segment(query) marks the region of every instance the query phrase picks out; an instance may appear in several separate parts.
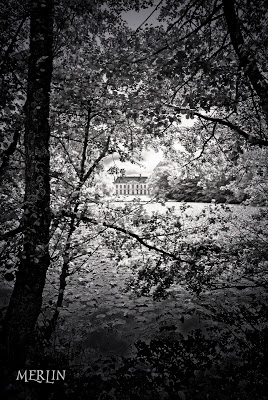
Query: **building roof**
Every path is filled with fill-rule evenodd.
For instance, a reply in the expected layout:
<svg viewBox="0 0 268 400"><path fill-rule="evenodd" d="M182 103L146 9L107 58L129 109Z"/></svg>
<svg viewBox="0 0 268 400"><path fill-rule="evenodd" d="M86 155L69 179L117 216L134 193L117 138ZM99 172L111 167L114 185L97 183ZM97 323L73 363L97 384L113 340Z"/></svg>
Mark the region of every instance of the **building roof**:
<svg viewBox="0 0 268 400"><path fill-rule="evenodd" d="M141 183L146 183L148 178L147 177L137 176L121 176L116 178L115 183L127 183L133 181L135 181Z"/></svg>

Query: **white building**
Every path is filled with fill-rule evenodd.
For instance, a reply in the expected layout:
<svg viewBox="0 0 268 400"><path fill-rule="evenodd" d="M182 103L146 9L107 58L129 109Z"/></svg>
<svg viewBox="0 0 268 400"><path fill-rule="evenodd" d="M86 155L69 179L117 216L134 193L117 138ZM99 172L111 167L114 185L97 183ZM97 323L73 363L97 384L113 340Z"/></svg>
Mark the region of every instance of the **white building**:
<svg viewBox="0 0 268 400"><path fill-rule="evenodd" d="M114 180L115 190L115 194L118 195L149 195L148 184L148 177L144 177L140 176L125 176L117 177L115 181Z"/></svg>

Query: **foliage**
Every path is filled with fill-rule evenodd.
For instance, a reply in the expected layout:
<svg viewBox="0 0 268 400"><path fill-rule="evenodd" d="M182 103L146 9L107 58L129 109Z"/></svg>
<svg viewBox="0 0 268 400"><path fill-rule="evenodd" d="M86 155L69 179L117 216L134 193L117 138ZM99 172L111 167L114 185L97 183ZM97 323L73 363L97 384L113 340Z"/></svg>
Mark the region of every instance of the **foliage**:
<svg viewBox="0 0 268 400"><path fill-rule="evenodd" d="M149 343L138 341L136 345L137 353L134 357L129 359L112 357L104 359L99 359L97 363L89 365L83 371L75 372L67 369L68 379L64 386L59 383L53 389L53 398L81 399L88 395L93 399L119 400L146 399L150 400L175 399L242 399L249 399L256 397L262 400L266 399L267 377L267 330L260 332L247 331L245 343L219 328L214 328L209 338L198 330L193 331L185 338L177 332L175 326L168 325L163 327ZM40 385L29 384L26 390L31 395L40 396ZM52 390L51 386L46 389L48 396ZM58 368L63 368L65 363L61 363ZM52 365L56 365L54 359ZM13 392L9 389L9 395Z"/></svg>
<svg viewBox="0 0 268 400"><path fill-rule="evenodd" d="M155 168L149 180L149 187L151 195L151 196L156 198L157 199L161 199L170 198L171 193L171 188L169 182L169 178L172 172L172 167L174 167L171 162L169 163L164 163L162 160Z"/></svg>
<svg viewBox="0 0 268 400"><path fill-rule="evenodd" d="M163 198L179 201L192 202L200 202L235 203L239 203L242 199L236 196L232 193L231 186L227 186L233 178L230 175L230 171L225 175L218 167L214 172L210 170L210 175L206 174L207 164L206 168L198 166L192 166L191 170L189 171L179 163L172 160L167 162L162 161L158 164L150 178L149 182L150 186L150 191L156 199ZM216 165L216 159L212 160Z"/></svg>
<svg viewBox="0 0 268 400"><path fill-rule="evenodd" d="M136 236L143 238L143 242L134 240L130 230L124 221L126 232L130 232L129 237L122 242L122 233L117 233L118 239L121 243L116 249L118 261L131 267L134 273L128 287L143 295L153 295L156 299L168 295L168 290L174 283L197 293L217 288L222 288L239 282L243 285L257 285L265 286L265 266L267 262L267 248L266 244L267 224L265 217L265 209L250 215L237 214L227 207L213 205L196 215L191 215L189 206L183 204L179 211L168 209L167 214L154 213L148 218L146 224L135 229ZM251 276L252 271L256 272L255 279ZM149 245L154 242L154 246Z"/></svg>
<svg viewBox="0 0 268 400"><path fill-rule="evenodd" d="M233 398L244 399L251 398L254 394L264 399L266 379L265 372L267 368L263 357L266 352L264 338L262 339L263 355L260 359L256 359L254 350L258 345L258 340L254 343L255 338L249 339L248 354L243 351L235 353L236 343L232 343L228 335L221 335L220 331L214 330L222 336L219 341L211 336L209 340L199 331L194 331L185 339L174 331L174 326L165 326L166 335L160 339L154 339L148 344L137 342L137 355L135 359L130 361L128 366L121 369L115 392L116 397L108 396L103 398L115 398L134 399L136 394L138 398L159 399L197 399L214 398L229 399ZM230 349L228 354L225 349ZM140 383L142 378L142 386Z"/></svg>
<svg viewBox="0 0 268 400"><path fill-rule="evenodd" d="M267 177L267 151L264 149L259 150L253 149L242 155L239 164L233 167L233 172L236 176L236 179L227 186L234 194L237 200L244 199L246 204L249 204L257 206L267 206L267 186L268 182Z"/></svg>
<svg viewBox="0 0 268 400"><path fill-rule="evenodd" d="M23 124L23 108L26 98L26 88L27 78L26 74L28 43L27 32L29 27L28 14L28 10L24 3L18 4L14 1L1 4L1 12L0 17L2 25L0 40L1 53L0 56L0 89L1 93L0 108L0 116L1 120L0 129L0 158L1 162L0 171L0 180L1 186L0 190L1 202L0 211L1 233L9 233L13 231L18 234L21 231L20 224L22 213L24 186L23 179L24 157L24 151L22 146ZM21 237L16 237L13 241L9 235L1 238L1 252L0 256L2 272L6 278L10 280L14 279L14 275L19 259Z"/></svg>

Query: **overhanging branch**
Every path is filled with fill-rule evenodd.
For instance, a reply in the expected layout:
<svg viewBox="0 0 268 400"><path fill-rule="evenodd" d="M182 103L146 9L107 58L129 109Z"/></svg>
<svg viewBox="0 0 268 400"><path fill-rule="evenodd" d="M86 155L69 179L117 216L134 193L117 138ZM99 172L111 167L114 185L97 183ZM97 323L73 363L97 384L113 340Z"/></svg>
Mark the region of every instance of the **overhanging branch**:
<svg viewBox="0 0 268 400"><path fill-rule="evenodd" d="M109 228L122 233L126 234L126 235L135 239L142 245L150 250L153 250L176 261L185 261L178 256L165 250L158 247L150 244L148 243L142 238L137 234L129 230L114 224L105 222L99 222L92 218L84 217L82 218L83 222L90 223L94 225L101 225L104 227Z"/></svg>
<svg viewBox="0 0 268 400"><path fill-rule="evenodd" d="M212 122L220 124L220 125L228 127L237 133L241 136L251 144L261 146L268 147L268 140L256 137L248 133L238 126L231 122L227 120L223 120L223 119L210 116L202 114L192 109L185 109L169 104L165 106L172 108L178 112L189 112L194 115L202 119Z"/></svg>

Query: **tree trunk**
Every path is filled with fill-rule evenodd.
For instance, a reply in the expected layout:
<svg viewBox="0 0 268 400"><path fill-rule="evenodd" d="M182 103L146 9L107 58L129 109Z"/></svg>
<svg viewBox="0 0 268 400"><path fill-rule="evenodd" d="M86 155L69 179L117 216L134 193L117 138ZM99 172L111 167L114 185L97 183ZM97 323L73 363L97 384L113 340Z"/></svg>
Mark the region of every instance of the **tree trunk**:
<svg viewBox="0 0 268 400"><path fill-rule="evenodd" d="M53 0L30 0L30 47L27 96L25 124L25 189L23 222L24 226L24 240L20 263L16 277L15 285L5 319L4 330L9 364L16 368L24 365L31 342L33 338L35 325L42 305L42 295L47 271L49 264L49 247L50 201L49 164L49 141L50 133L49 120L50 88L52 73L53 12Z"/></svg>

